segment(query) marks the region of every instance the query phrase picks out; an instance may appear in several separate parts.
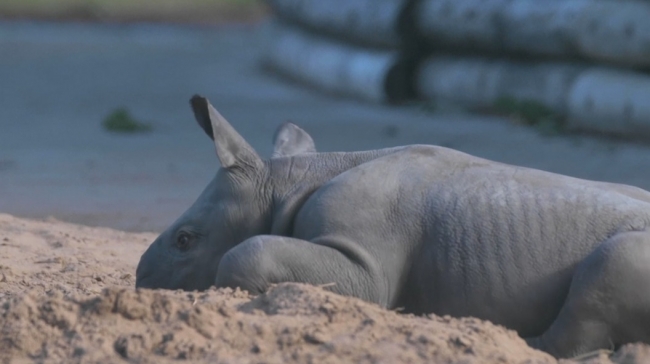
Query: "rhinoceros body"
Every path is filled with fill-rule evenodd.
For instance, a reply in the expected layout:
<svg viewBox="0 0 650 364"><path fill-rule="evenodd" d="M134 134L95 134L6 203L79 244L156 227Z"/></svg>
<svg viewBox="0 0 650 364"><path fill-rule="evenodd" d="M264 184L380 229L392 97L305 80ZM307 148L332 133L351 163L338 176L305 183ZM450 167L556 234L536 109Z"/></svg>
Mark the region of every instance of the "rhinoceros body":
<svg viewBox="0 0 650 364"><path fill-rule="evenodd" d="M205 289L212 285L244 288L254 294L262 293L272 284L286 281L319 284L334 283L331 290L406 312L479 317L515 330L533 346L562 357L635 341L650 341L650 193L631 186L585 180L494 162L443 147L418 145L371 151L342 153L317 153L308 134L293 124L285 124L276 132L274 157L263 161L205 99L196 96L191 101L198 123L213 137L222 168L194 205L152 244L143 256L137 270L137 287L159 288Z"/></svg>

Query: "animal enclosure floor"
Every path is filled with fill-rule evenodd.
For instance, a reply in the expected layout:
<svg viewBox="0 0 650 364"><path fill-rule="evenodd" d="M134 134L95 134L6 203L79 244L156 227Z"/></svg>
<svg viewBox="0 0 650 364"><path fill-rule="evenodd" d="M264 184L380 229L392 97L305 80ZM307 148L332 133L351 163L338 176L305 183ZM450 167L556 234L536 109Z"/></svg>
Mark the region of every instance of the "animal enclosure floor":
<svg viewBox="0 0 650 364"><path fill-rule="evenodd" d="M280 284L261 296L251 297L243 291L211 290L202 293L174 291L134 290L134 272L139 257L155 235L148 233L128 233L105 228L93 228L52 220L27 220L0 213L0 362L95 363L166 363L182 359L197 363L461 363L469 364L550 363L557 362L546 354L529 348L514 332L473 318L419 317L399 314L356 299L336 295L318 287L296 284ZM650 346L636 344L625 346L609 358L604 352L585 359L582 363L647 363L650 358Z"/></svg>

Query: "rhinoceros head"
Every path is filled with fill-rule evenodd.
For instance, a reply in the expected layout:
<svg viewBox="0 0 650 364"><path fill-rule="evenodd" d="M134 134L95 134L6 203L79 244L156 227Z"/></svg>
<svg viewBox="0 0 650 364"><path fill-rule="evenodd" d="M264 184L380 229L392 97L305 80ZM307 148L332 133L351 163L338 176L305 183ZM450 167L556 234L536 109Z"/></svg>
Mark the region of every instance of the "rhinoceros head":
<svg viewBox="0 0 650 364"><path fill-rule="evenodd" d="M221 165L213 179L190 208L153 242L142 256L136 271L136 287L194 290L208 289L214 282L219 261L228 250L249 237L270 232L272 223L272 203L273 183L269 177L270 161L261 159L254 149L248 144L205 98L195 95L190 102L197 122L214 141L217 156ZM290 123L285 123L279 128L274 137L275 149L273 154L274 158L315 151L312 139L305 131Z"/></svg>

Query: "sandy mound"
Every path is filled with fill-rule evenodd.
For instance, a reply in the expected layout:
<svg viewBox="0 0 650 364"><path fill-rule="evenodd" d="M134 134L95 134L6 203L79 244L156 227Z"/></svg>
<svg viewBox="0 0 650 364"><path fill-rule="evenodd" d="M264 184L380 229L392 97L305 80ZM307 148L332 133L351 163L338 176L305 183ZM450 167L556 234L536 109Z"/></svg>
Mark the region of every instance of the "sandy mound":
<svg viewBox="0 0 650 364"><path fill-rule="evenodd" d="M514 332L473 318L457 319L436 316L420 317L401 315L355 299L336 295L322 288L298 284L280 284L260 297L249 297L246 292L215 289L200 293L142 290L133 290L133 273L140 255L155 236L151 234L130 234L107 229L90 228L53 221L31 221L0 214L0 358L7 362L117 362L158 363L184 359L193 362L231 363L555 363L554 359L544 353L529 348ZM650 347L643 345L629 345L608 357L608 353L596 353L580 360L591 363L635 363L650 362Z"/></svg>
<svg viewBox="0 0 650 364"><path fill-rule="evenodd" d="M507 362L551 363L551 358L526 347L514 333L473 319L423 318L405 317L356 300L335 295L315 287L283 283L267 294L251 300L241 291L219 290L198 294L175 292L135 291L123 288L108 288L97 297L81 299L65 298L58 293L42 297L30 294L18 296L4 302L2 307L3 335L0 351L9 355L59 361L76 357L95 362L117 361L120 357L142 362L159 362L160 358L200 360L219 362L321 363L326 362L452 362L502 363Z"/></svg>

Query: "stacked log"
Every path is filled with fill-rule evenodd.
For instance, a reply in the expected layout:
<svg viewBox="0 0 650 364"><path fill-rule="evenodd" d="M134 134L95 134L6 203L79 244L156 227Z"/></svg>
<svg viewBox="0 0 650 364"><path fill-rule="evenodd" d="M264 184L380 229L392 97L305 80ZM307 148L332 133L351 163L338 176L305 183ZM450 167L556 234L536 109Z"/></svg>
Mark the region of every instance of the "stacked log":
<svg viewBox="0 0 650 364"><path fill-rule="evenodd" d="M266 54L267 65L282 74L288 77L313 86L330 93L345 96L351 96L381 103L390 101L396 91L394 85L399 83L402 78L399 74L399 55L397 50L382 50L357 48L346 44L342 44L322 36L318 36L300 31L291 26L277 24L272 27L272 43Z"/></svg>
<svg viewBox="0 0 650 364"><path fill-rule="evenodd" d="M395 102L411 98L433 102L447 100L462 104L471 109L487 109L504 98L539 104L561 118L569 128L621 135L650 138L650 105L644 101L650 97L650 78L644 70L650 69L650 1L644 0L288 0L268 0L277 15L276 32L266 57L268 63L283 74L324 90L377 102Z"/></svg>
<svg viewBox="0 0 650 364"><path fill-rule="evenodd" d="M648 100L650 96L650 77L620 70L612 69L592 68L581 75L572 86L568 99L568 117L574 127L582 130L603 132L604 133L639 138L650 139L650 104Z"/></svg>
<svg viewBox="0 0 650 364"><path fill-rule="evenodd" d="M427 59L420 68L416 81L419 94L427 99L434 100L441 99L482 109L488 108L501 98L508 97L523 100L531 100L547 106L560 115L568 111L567 100L571 87L581 73L585 70L584 66L579 65L549 62L532 64L501 59L488 59L473 57L445 56L438 56Z"/></svg>
<svg viewBox="0 0 650 364"><path fill-rule="evenodd" d="M581 58L589 61L610 63L619 66L646 67L650 64L650 3L641 1L590 0L424 0L416 5L414 12L416 27L430 43L432 47L458 48L472 48L500 55L521 54L567 59Z"/></svg>
<svg viewBox="0 0 650 364"><path fill-rule="evenodd" d="M299 25L307 29L327 35L343 41L384 48L397 49L400 43L400 39L397 30L397 22L404 5L404 1L385 0L334 0L330 1L314 0L268 0L279 19L285 22Z"/></svg>
<svg viewBox="0 0 650 364"><path fill-rule="evenodd" d="M268 3L277 15L269 47L265 57L265 64L289 77L331 93L359 98L373 102L388 103L402 100L407 97L407 77L404 73L404 66L400 56L400 38L396 30L406 2L401 0L269 0Z"/></svg>

